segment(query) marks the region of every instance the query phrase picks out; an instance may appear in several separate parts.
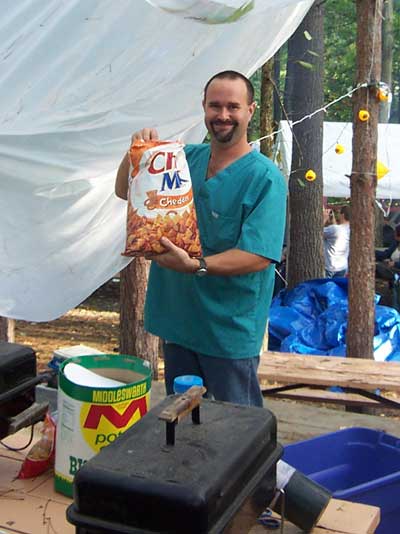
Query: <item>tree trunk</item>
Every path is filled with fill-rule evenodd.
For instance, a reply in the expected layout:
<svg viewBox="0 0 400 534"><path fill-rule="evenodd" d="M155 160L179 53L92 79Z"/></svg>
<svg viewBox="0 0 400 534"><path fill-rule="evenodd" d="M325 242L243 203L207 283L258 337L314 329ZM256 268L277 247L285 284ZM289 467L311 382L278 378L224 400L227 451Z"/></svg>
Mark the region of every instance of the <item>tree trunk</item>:
<svg viewBox="0 0 400 534"><path fill-rule="evenodd" d="M349 276L349 314L346 340L348 357L373 358L373 341L375 308L374 304L375 284L374 240L374 210L376 187L377 131L379 105L374 87L357 90L353 96L353 111L354 115L353 134L353 158L351 180L351 216ZM381 59L381 0L357 0L357 84L380 79ZM359 110L368 110L369 120L362 122L359 118Z"/></svg>
<svg viewBox="0 0 400 534"><path fill-rule="evenodd" d="M12 319L8 319L4 317L0 317L0 341L13 342L15 341L15 337L14 333L15 329L15 321Z"/></svg>
<svg viewBox="0 0 400 534"><path fill-rule="evenodd" d="M400 94L397 95L397 124L398 123L400 123ZM397 83L400 87L400 76L398 80L397 79ZM392 121L395 122L396 122L396 121Z"/></svg>
<svg viewBox="0 0 400 534"><path fill-rule="evenodd" d="M273 71L273 78L275 85L275 89L276 89L273 93L273 114L274 128L278 129L279 123L281 120L282 116L280 98L281 98L280 87L280 82L281 76L280 72L281 68L281 53L282 49L280 49L274 54Z"/></svg>
<svg viewBox="0 0 400 534"><path fill-rule="evenodd" d="M393 0L384 0L383 5L382 38L382 71L381 80L387 83L390 89L392 88L393 51L394 46L393 25ZM383 236L384 216L382 211L375 205L375 246L379 247L383 246ZM382 101L379 106L379 123L385 123L389 122L390 111L391 103L389 102Z"/></svg>
<svg viewBox="0 0 400 534"><path fill-rule="evenodd" d="M384 0L383 5L382 37L382 71L381 80L387 84L391 90L392 87L393 52L394 41L393 28L393 0ZM390 102L381 102L379 112L379 123L385 123L389 122L390 106Z"/></svg>
<svg viewBox="0 0 400 534"><path fill-rule="evenodd" d="M289 183L290 231L288 269L289 288L309 279L320 278L324 273L323 244L322 234L323 222L322 195L323 191L322 164L323 114L319 113L295 126L293 130L291 173ZM323 4L316 2L290 40L288 54L293 62L293 70L295 82L292 95L293 112L291 117L294 121L323 106ZM309 168L316 173L316 179L308 182L304 177ZM307 68L301 62L311 63L311 68ZM312 36L310 40L305 36Z"/></svg>
<svg viewBox="0 0 400 534"><path fill-rule="evenodd" d="M274 140L272 134L273 130L273 95L274 91L272 81L271 81L273 69L274 59L272 58L264 64L262 68L261 79L260 120L260 136L272 135L269 137L261 140L261 144L260 148L262 153L268 157L272 157L273 146Z"/></svg>
<svg viewBox="0 0 400 534"><path fill-rule="evenodd" d="M375 247L382 247L383 245L383 227L385 223L384 214L380 208L375 204L375 233Z"/></svg>
<svg viewBox="0 0 400 534"><path fill-rule="evenodd" d="M288 47L287 54L286 74L285 78L283 99L284 109L286 115L283 120L291 119L292 112L293 108L293 95L295 83L294 84L295 74L295 65L294 60L296 56L295 40L297 37L296 32L289 38L287 46Z"/></svg>
<svg viewBox="0 0 400 534"><path fill-rule="evenodd" d="M144 331L144 323L143 316L149 266L149 262L141 258L136 258L120 273L120 353L133 355L143 359L149 361L151 365L154 379L158 379L159 338Z"/></svg>

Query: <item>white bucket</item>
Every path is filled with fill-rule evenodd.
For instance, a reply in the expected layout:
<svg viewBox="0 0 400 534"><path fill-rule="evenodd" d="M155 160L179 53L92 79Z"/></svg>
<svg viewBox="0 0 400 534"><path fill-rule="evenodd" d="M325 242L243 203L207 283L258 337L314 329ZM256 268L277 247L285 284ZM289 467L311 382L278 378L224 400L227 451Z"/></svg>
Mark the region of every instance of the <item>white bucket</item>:
<svg viewBox="0 0 400 534"><path fill-rule="evenodd" d="M55 490L72 498L72 486L74 476L79 468L102 448L115 440L119 435L136 422L147 412L150 406L151 370L149 362L127 355L117 355L97 354L78 357L66 361L60 366L58 397L58 417L56 441L55 480ZM82 366L81 373L77 366Z"/></svg>

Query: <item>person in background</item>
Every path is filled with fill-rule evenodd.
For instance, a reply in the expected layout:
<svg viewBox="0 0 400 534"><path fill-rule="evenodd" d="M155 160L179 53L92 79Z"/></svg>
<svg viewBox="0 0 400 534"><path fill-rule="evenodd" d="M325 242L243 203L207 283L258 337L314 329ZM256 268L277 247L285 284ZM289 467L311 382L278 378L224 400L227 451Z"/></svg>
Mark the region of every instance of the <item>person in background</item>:
<svg viewBox="0 0 400 534"><path fill-rule="evenodd" d="M390 246L383 250L375 250L375 258L377 262L383 261L387 266L400 268L400 225L397 225L394 231L394 237L393 241Z"/></svg>
<svg viewBox="0 0 400 534"><path fill-rule="evenodd" d="M262 344L274 285L274 262L280 262L284 234L287 190L284 179L277 167L267 158L250 147L247 137L247 129L256 107L253 86L246 77L236 71L224 71L213 76L204 87L203 107L205 123L210 136L210 144L186 145L185 151L191 175L199 229L204 258L193 258L164 237L160 241L166 253L151 257L152 261L145 304L145 329L164 340L165 378L167 395L173 393L173 379L180 375L200 375L205 386L215 399L248 405L263 406L263 401L257 375L260 349ZM126 155L119 166L116 182L116 195L127 199L129 159ZM145 128L133 135L133 140L144 140L159 139L155 128Z"/></svg>
<svg viewBox="0 0 400 534"><path fill-rule="evenodd" d="M336 224L332 210L324 209L324 222L325 226L323 231L325 266L325 274L327 278L341 277L346 276L348 269L348 262L350 239L350 206L346 205L340 208L338 216L338 224Z"/></svg>
<svg viewBox="0 0 400 534"><path fill-rule="evenodd" d="M273 298L283 289L287 288L286 273L286 262L287 248L285 244L284 244L282 252L281 258L281 262L275 265L275 278L273 294Z"/></svg>
<svg viewBox="0 0 400 534"><path fill-rule="evenodd" d="M376 270L376 277L389 281L389 287L392 287L394 278L394 274L400 272L400 225L397 225L394 232L394 241L390 246L383 250L375 250Z"/></svg>

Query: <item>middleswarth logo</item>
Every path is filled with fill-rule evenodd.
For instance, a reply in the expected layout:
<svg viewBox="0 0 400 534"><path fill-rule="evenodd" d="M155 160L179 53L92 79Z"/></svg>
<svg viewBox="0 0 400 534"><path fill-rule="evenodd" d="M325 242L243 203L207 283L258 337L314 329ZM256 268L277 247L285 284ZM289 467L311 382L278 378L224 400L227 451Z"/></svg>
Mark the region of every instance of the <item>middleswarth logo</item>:
<svg viewBox="0 0 400 534"><path fill-rule="evenodd" d="M89 446L96 452L105 446L113 442L123 432L147 413L148 399L148 394L141 397L113 404L83 403L80 416L80 420L83 437ZM119 400L116 394L124 390L114 391L110 392L105 392L114 394L114 401ZM96 398L96 393L103 394L104 391L94 391L93 394Z"/></svg>

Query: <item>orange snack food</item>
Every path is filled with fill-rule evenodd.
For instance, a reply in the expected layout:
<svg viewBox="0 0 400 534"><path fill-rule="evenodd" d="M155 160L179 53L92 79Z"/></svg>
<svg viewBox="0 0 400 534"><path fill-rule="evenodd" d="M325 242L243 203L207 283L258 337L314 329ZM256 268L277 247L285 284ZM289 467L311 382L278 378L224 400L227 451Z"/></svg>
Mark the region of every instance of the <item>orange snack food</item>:
<svg viewBox="0 0 400 534"><path fill-rule="evenodd" d="M41 431L41 437L30 449L22 464L19 472L17 478L24 479L36 477L54 465L55 453L55 442L56 424L51 415L47 412Z"/></svg>
<svg viewBox="0 0 400 534"><path fill-rule="evenodd" d="M198 257L202 255L195 208L193 199L192 184L190 174L182 144L178 142L162 141L135 141L129 149L130 166L126 247L123 256L141 256L147 254L157 254L166 251L160 243L160 238L164 236L176 245L185 250L191 257Z"/></svg>

